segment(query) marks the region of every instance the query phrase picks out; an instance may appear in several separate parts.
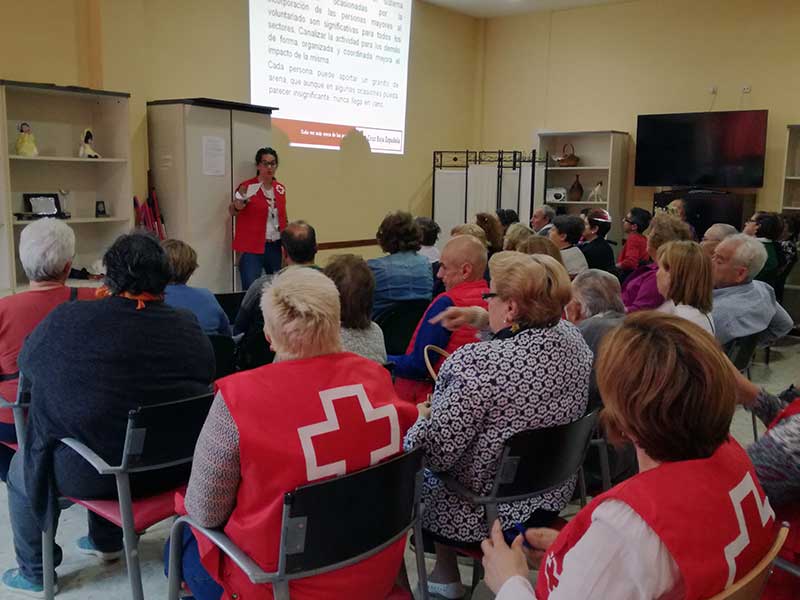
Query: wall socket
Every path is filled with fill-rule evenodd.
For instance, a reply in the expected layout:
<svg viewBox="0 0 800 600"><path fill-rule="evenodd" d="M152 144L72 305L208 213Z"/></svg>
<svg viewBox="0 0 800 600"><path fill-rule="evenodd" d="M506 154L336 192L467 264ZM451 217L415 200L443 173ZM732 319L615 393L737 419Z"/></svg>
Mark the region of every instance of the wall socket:
<svg viewBox="0 0 800 600"><path fill-rule="evenodd" d="M744 85L742 88L742 92L743 94L747 94L751 93L752 89L752 87L748 84L749 85Z"/></svg>
<svg viewBox="0 0 800 600"><path fill-rule="evenodd" d="M708 90L709 94L714 95L716 95L718 92L718 86L716 85L711 85Z"/></svg>

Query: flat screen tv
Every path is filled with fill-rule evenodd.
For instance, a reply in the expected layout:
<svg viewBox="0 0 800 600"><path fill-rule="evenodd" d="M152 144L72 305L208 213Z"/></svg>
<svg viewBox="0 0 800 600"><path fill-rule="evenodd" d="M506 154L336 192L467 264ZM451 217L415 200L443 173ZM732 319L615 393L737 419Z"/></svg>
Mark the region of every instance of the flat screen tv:
<svg viewBox="0 0 800 600"><path fill-rule="evenodd" d="M768 110L750 110L675 114L643 115L638 116L635 179L636 186L751 187L763 187L767 118Z"/></svg>

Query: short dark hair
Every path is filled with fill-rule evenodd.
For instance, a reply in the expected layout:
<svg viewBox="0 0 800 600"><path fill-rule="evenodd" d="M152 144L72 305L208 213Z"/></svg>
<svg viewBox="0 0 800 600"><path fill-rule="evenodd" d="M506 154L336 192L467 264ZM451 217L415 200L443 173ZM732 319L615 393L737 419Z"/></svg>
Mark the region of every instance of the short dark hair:
<svg viewBox="0 0 800 600"><path fill-rule="evenodd" d="M598 237L605 238L611 227L611 222L604 220L597 220L600 219L605 219L608 214L604 209L591 209L586 214L588 223L591 228L597 227L598 231L597 232Z"/></svg>
<svg viewBox="0 0 800 600"><path fill-rule="evenodd" d="M417 217L415 221L421 232L421 244L424 246L433 246L437 240L441 230L439 225L429 217Z"/></svg>
<svg viewBox="0 0 800 600"><path fill-rule="evenodd" d="M784 224L781 216L775 213L759 211L755 215L754 220L757 225L757 237L764 238L773 241L779 241L782 236L784 228Z"/></svg>
<svg viewBox="0 0 800 600"><path fill-rule="evenodd" d="M505 230L513 223L520 222L519 217L516 211L512 209L500 209L495 212Z"/></svg>
<svg viewBox="0 0 800 600"><path fill-rule="evenodd" d="M375 285L375 278L367 263L359 256L352 254L344 254L332 257L322 272L335 283L340 295L341 313L341 321L342 327L354 329L366 329L370 327Z"/></svg>
<svg viewBox="0 0 800 600"><path fill-rule="evenodd" d="M124 292L129 292L133 294L149 293L154 294L162 294L171 277L171 271L167 256L158 239L151 234L141 231L137 231L119 236L102 257L106 272L104 283L114 296Z"/></svg>
<svg viewBox="0 0 800 600"><path fill-rule="evenodd" d="M630 209L630 216L629 221L632 225L636 225L638 233L642 234L649 227L652 217L651 213L645 209L635 207Z"/></svg>
<svg viewBox="0 0 800 600"><path fill-rule="evenodd" d="M397 211L388 214L383 220L376 234L376 238L383 250L388 253L392 254L403 251L415 251L419 250L421 246L420 241L421 236L419 227L410 213L402 211Z"/></svg>
<svg viewBox="0 0 800 600"><path fill-rule="evenodd" d="M566 241L571 244L577 244L583 234L585 228L585 224L582 218L576 215L558 215L553 219L552 224L559 234L566 234Z"/></svg>
<svg viewBox="0 0 800 600"><path fill-rule="evenodd" d="M265 147L259 149L256 154L255 159L255 164L259 165L262 159L265 154L269 154L273 156L275 160L277 166L279 164L279 160L278 156L277 151L270 147Z"/></svg>
<svg viewBox="0 0 800 600"><path fill-rule="evenodd" d="M309 263L313 261L317 252L317 245L315 229L305 221L299 220L288 224L286 228L281 232L281 242L288 256L293 262L302 264Z"/></svg>

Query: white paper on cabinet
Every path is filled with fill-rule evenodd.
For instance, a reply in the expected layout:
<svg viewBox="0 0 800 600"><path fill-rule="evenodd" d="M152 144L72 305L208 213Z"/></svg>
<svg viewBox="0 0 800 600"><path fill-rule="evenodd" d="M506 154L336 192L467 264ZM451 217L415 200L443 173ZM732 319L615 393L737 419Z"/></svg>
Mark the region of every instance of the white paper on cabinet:
<svg viewBox="0 0 800 600"><path fill-rule="evenodd" d="M203 154L203 174L213 176L225 176L225 141L223 138L214 136L202 136Z"/></svg>

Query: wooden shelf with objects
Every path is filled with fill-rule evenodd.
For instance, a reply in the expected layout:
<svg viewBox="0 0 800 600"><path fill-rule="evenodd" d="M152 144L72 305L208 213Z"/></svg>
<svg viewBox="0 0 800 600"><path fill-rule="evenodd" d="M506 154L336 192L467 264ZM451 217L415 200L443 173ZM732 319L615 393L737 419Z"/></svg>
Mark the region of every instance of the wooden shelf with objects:
<svg viewBox="0 0 800 600"><path fill-rule="evenodd" d="M76 252L73 267L92 269L115 238L130 229L133 223L128 93L56 85L0 80L0 225L0 270L0 296L26 289L28 282L19 260L17 251L21 230L31 221L17 218L14 213L25 212L23 193L58 194L61 209L72 215L64 221L74 228L76 239ZM22 122L29 124L39 154L31 156L18 152L16 143ZM79 157L79 148L86 128L93 132L92 146L102 158ZM97 217L95 211L98 200L104 203L107 217ZM70 286L86 284L81 280L69 280Z"/></svg>
<svg viewBox="0 0 800 600"><path fill-rule="evenodd" d="M534 193L534 209L546 204L553 206L558 213L579 214L582 209L597 207L606 209L611 215L613 223L607 238L617 242L616 253L622 248L622 220L625 215L625 191L630 137L627 132L609 130L605 131L538 132L537 157L547 157L546 163L537 165L536 180L537 184ZM585 190L580 201L547 201L547 189L564 188L568 192L577 177ZM559 166L554 158L571 151L570 144L580 161L574 166ZM601 191L602 201L591 201L589 197L597 183L602 183Z"/></svg>
<svg viewBox="0 0 800 600"><path fill-rule="evenodd" d="M785 169L782 190L782 202L781 206L782 212L796 211L800 211L800 124L796 124L787 126L787 139Z"/></svg>

